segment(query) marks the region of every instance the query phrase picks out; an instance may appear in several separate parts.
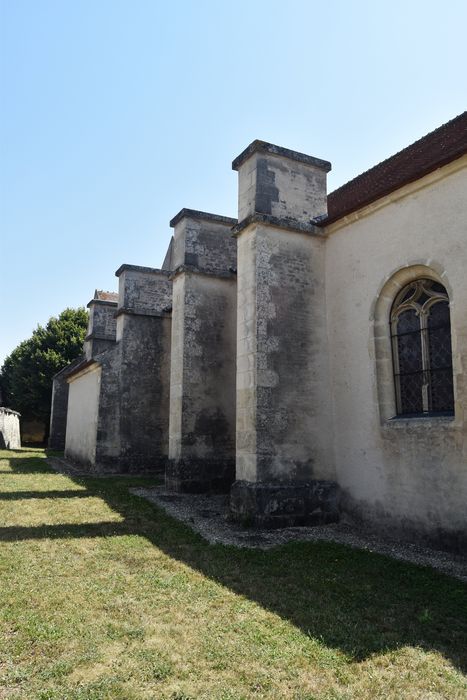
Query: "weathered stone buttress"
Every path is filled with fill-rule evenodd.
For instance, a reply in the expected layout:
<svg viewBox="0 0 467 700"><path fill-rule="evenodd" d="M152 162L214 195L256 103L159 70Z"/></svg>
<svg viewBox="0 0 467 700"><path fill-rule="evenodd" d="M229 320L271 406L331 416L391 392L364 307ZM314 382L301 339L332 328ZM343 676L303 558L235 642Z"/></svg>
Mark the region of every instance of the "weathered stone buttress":
<svg viewBox="0 0 467 700"><path fill-rule="evenodd" d="M169 461L166 472L166 484L169 489L188 492L215 491L227 491L235 479L235 349L236 315L236 245L230 230L237 220L196 211L184 209L170 223L175 228L172 249L173 289L172 336L170 398L170 424Z"/></svg>
<svg viewBox="0 0 467 700"><path fill-rule="evenodd" d="M338 518L338 492L334 474L324 282L324 242L322 233L311 221L326 213L326 174L330 169L330 163L261 142L254 142L234 161L233 166L239 173L239 222L235 229L238 245L236 481L231 491L231 509L234 517L261 525L277 526L334 521Z"/></svg>

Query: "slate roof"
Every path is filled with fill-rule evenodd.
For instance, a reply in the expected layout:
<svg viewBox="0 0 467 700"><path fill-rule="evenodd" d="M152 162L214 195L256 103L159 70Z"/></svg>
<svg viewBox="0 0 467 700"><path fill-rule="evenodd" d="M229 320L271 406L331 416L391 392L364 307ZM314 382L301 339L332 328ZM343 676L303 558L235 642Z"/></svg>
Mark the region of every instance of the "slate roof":
<svg viewBox="0 0 467 700"><path fill-rule="evenodd" d="M467 153L467 111L466 111L404 149L353 179L328 195L328 216L318 222L318 226L325 226L405 185L422 177Z"/></svg>

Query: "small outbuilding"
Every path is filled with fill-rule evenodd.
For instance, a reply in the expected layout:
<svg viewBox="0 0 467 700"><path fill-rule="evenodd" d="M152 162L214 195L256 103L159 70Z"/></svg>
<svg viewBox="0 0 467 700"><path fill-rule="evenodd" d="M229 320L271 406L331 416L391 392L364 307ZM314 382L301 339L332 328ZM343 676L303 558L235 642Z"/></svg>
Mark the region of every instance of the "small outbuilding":
<svg viewBox="0 0 467 700"><path fill-rule="evenodd" d="M20 428L20 413L5 407L0 407L0 449L17 449L21 447Z"/></svg>

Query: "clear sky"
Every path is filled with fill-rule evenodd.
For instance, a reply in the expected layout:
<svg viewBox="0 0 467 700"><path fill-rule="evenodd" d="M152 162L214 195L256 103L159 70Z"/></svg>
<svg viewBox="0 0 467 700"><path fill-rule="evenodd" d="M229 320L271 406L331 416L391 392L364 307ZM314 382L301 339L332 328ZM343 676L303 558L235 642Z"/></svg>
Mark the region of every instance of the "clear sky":
<svg viewBox="0 0 467 700"><path fill-rule="evenodd" d="M171 233L168 222L183 206L236 216L236 177L230 163L255 137L332 161L333 169L328 179L330 191L465 110L467 99L467 2L419 0L287 0L199 0L162 2L151 0L0 0L0 276L0 361L39 324L68 306L86 305L96 289L117 290L115 271L122 262L160 267Z"/></svg>

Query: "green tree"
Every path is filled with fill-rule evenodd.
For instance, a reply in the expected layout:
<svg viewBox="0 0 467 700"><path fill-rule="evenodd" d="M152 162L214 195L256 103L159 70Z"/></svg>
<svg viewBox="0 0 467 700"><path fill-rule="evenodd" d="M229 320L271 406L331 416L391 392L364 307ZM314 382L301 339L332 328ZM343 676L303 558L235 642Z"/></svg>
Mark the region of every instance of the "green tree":
<svg viewBox="0 0 467 700"><path fill-rule="evenodd" d="M52 381L53 376L82 353L83 343L87 328L88 314L84 308L73 309L67 308L57 317L51 317L45 327L38 326L30 338L20 343L5 360L0 372L0 382L4 404L21 413L24 419L36 419L48 426L50 416Z"/></svg>

